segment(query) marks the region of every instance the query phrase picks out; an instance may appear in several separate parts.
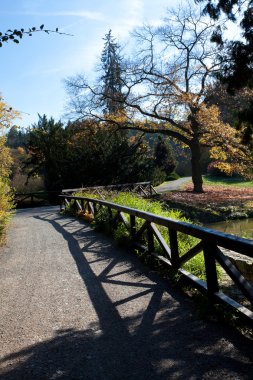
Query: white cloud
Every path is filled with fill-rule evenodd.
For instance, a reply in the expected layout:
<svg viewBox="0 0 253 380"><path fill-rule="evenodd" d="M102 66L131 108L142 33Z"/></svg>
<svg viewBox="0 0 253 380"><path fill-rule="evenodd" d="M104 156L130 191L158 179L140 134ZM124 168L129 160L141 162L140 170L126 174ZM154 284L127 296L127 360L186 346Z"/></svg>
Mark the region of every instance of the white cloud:
<svg viewBox="0 0 253 380"><path fill-rule="evenodd" d="M104 20L104 16L102 13L83 10L78 10L80 11L57 11L53 12L35 11L27 11L15 12L16 15L36 16L53 17L80 17L92 20L99 21ZM0 13L5 14L10 14L11 12L0 11Z"/></svg>
<svg viewBox="0 0 253 380"><path fill-rule="evenodd" d="M117 19L110 19L110 23L113 34L115 36L118 38L126 38L133 29L138 26L142 25L143 21L144 7L144 0L125 0L123 4L123 8L121 12L121 17Z"/></svg>
<svg viewBox="0 0 253 380"><path fill-rule="evenodd" d="M104 19L104 18L103 14L99 12L81 11L65 11L61 12L56 12L56 16L69 16L78 17L82 17L93 20L97 20L100 21Z"/></svg>

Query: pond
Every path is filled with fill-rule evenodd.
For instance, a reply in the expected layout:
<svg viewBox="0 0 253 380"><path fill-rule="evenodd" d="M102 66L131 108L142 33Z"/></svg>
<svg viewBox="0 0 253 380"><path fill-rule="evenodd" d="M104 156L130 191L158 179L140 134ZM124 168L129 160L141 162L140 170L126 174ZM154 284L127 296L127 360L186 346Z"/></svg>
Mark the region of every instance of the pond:
<svg viewBox="0 0 253 380"><path fill-rule="evenodd" d="M210 224L206 224L205 227L206 227L220 231L225 233L232 234L239 236L244 237L251 239L253 239L253 218L248 218L248 219L224 221Z"/></svg>

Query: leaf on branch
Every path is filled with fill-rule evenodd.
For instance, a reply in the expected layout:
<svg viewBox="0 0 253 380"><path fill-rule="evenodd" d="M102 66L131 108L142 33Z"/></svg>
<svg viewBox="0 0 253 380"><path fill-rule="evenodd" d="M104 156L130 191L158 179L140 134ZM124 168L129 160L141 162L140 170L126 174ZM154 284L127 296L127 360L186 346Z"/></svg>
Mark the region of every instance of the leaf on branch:
<svg viewBox="0 0 253 380"><path fill-rule="evenodd" d="M15 39L12 41L18 44L19 42L19 40Z"/></svg>
<svg viewBox="0 0 253 380"><path fill-rule="evenodd" d="M56 29L56 32L58 32L59 28L58 30L58 26Z"/></svg>
<svg viewBox="0 0 253 380"><path fill-rule="evenodd" d="M33 26L32 31L36 31L36 27L34 27Z"/></svg>
<svg viewBox="0 0 253 380"><path fill-rule="evenodd" d="M40 27L41 31L42 29L43 31L44 25L43 23Z"/></svg>

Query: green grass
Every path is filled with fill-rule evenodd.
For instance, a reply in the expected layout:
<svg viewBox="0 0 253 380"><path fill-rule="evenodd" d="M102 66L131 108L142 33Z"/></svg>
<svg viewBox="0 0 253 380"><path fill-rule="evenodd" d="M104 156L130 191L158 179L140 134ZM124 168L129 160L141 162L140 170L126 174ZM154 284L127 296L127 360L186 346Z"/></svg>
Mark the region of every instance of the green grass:
<svg viewBox="0 0 253 380"><path fill-rule="evenodd" d="M170 218L179 221L191 223L189 219L185 217L181 211L174 209L165 209L164 204L158 201L152 201L144 199L130 193L120 193L115 195L107 196L106 200L113 203L148 212L157 215ZM110 215L107 207L102 207L97 213L95 218L92 222L92 226L96 229L113 235L114 238L121 244L125 246L130 246L131 240L128 230L123 223L118 224L112 228ZM202 251L201 252L184 264L183 268L201 279L206 280L204 259ZM178 233L178 244L180 256L184 255L187 251L196 245L199 241L199 239L183 233ZM169 236L167 227L157 225L157 227L169 247L170 245ZM161 255L165 255L159 244L155 238L155 251ZM145 221L143 219L136 217L136 227L138 231ZM66 211L73 214L76 212L71 201L69 206ZM142 237L142 244L147 245L147 237L145 232ZM94 194L86 193L82 195L89 198L100 198L98 196L94 197ZM146 260L147 257L146 253L142 253L137 251L138 255ZM124 215L129 224L130 222L130 216L126 213ZM112 209L112 220L116 215L116 211ZM219 278L221 274L218 266L217 272Z"/></svg>
<svg viewBox="0 0 253 380"><path fill-rule="evenodd" d="M248 188L253 187L253 181L248 181L243 179L239 177L224 177L205 175L207 176L203 176L203 180L205 185L216 185L231 186L241 188Z"/></svg>
<svg viewBox="0 0 253 380"><path fill-rule="evenodd" d="M156 201L152 201L137 197L138 196L128 193L120 193L106 199L109 201L118 204L137 209L179 221L188 222L192 222L183 215L179 210L171 209L164 209L164 205L160 202ZM113 234L114 238L122 245L129 245L130 241L129 232L122 223L118 224L115 228L111 229L110 218L107 208L102 208L97 214L95 219L92 223L95 228ZM205 280L205 271L204 258L202 252L184 264L184 268L201 279ZM182 255L199 242L199 240L189 235L181 233L178 233L178 242L180 255ZM167 227L158 226L157 227L168 245L169 247L170 244ZM155 239L155 249L159 254L164 255L163 250ZM143 225L144 221L140 218L136 218L136 224L137 230ZM147 236L143 235L143 244L147 243ZM125 218L130 222L130 218L128 214L125 214ZM85 196L89 197L93 197L93 196L86 193ZM117 212L113 211L113 218ZM144 254L138 253L141 257Z"/></svg>

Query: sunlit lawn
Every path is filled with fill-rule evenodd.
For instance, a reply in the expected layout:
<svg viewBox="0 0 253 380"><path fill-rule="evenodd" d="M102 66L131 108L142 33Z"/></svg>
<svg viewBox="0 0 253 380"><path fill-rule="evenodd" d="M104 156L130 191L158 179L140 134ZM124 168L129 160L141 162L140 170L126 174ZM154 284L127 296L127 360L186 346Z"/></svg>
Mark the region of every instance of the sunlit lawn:
<svg viewBox="0 0 253 380"><path fill-rule="evenodd" d="M183 189L176 191L166 193L163 197L166 200L178 203L182 205L186 205L196 207L200 207L204 209L210 208L215 211L221 210L221 212L224 212L224 207L227 208L236 207L233 212L238 211L242 212L244 209L251 210L253 209L253 181L244 181L238 178L228 178L204 176L204 193L193 193L193 183L188 183L184 185Z"/></svg>
<svg viewBox="0 0 253 380"><path fill-rule="evenodd" d="M204 184L204 185L231 186L233 187L248 188L252 187L253 189L253 181L247 181L237 177L223 177L207 176L203 176Z"/></svg>

